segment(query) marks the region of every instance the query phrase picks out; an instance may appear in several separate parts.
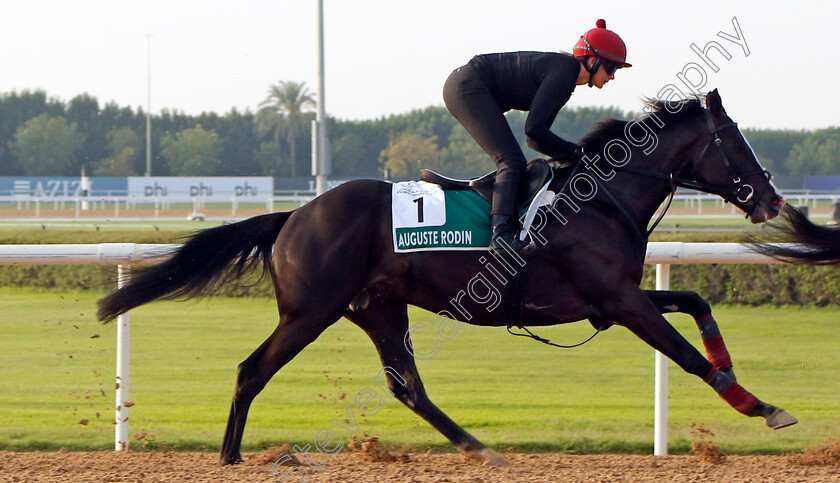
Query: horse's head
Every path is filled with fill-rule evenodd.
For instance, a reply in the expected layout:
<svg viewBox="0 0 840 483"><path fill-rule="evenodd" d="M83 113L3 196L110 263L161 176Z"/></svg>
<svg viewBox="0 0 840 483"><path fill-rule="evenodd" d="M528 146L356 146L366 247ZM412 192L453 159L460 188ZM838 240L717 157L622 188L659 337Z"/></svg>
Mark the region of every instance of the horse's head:
<svg viewBox="0 0 840 483"><path fill-rule="evenodd" d="M707 94L705 115L708 134L700 138L706 140L701 152L688 167L694 178L706 185L701 189L715 193L745 212L753 223L762 223L777 216L786 202L772 182L770 173L761 166L750 146L738 128L736 123L727 115L722 105L720 96L716 89Z"/></svg>

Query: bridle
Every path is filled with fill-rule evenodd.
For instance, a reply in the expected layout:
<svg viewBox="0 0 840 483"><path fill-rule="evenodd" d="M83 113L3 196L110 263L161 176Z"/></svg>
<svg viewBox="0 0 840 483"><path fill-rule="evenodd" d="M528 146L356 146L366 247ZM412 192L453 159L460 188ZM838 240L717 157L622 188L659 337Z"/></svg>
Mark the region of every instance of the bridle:
<svg viewBox="0 0 840 483"><path fill-rule="evenodd" d="M770 184L772 177L771 173L763 168L757 171L744 174L738 173L729 158L719 134L722 130L732 127L737 127L737 123L731 121L716 127L710 109L704 109L705 118L709 133L713 140L706 145L700 153L695 164L695 168L701 164L710 146L714 146L720 159L729 173L732 183L735 187L715 185L693 179L688 179L674 176L673 173L666 175L625 167L618 170L669 180L672 185L672 191L678 187L682 187L717 195L728 201L736 200L741 203L746 203L753 199L756 191L752 185L745 182L744 179L757 175L762 175L766 181L758 198L759 200ZM757 201L747 214L747 218L751 215L757 205Z"/></svg>
<svg viewBox="0 0 840 483"><path fill-rule="evenodd" d="M755 198L755 203L748 210L745 217L749 218L758 206L758 202L769 187L772 176L770 172L763 168L754 172L743 174L739 173L732 164L719 135L720 131L732 127L737 127L737 123L731 121L716 127L710 109L704 109L705 118L712 141L706 145L700 153L695 164L695 169L704 159L709 147L713 145L723 163L730 175L734 187L715 185L697 180L674 176L673 172L666 175L659 173L627 166L621 167L612 167L616 171L650 177L666 181L670 184L670 195L667 203L657 219L645 234L641 233L630 215L617 199L612 194L598 177L593 177L595 181L607 196L630 221L643 243L645 243L652 232L662 219L670 206L677 188L682 187L717 195L728 201L736 200L740 203L746 203ZM762 175L766 181L757 198L755 188L743 180L756 175Z"/></svg>
<svg viewBox="0 0 840 483"><path fill-rule="evenodd" d="M705 109L704 113L709 132L713 138L711 145L714 145L722 162L729 172L732 182L736 186L734 190L694 181L693 189L720 195L727 200L734 199L741 203L746 203L754 197L756 191L751 184L747 183L742 179L761 174L766 180L757 200L761 198L768 187L773 175L767 170L763 168L757 171L745 174L738 173L732 165L721 140L719 132L730 127L737 127L737 123L729 122L716 127L710 109ZM698 159L698 165L702 160L710 144L706 144ZM755 204L747 214L748 218L759 204L756 200Z"/></svg>

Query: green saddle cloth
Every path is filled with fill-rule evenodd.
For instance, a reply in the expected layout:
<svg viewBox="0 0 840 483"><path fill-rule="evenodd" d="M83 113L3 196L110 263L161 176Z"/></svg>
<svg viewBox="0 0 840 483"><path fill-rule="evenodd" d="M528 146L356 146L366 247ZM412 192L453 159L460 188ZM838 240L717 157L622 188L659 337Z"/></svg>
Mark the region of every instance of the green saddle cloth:
<svg viewBox="0 0 840 483"><path fill-rule="evenodd" d="M394 183L392 190L392 215L394 250L398 253L444 250L485 250L489 247L491 231L490 224L491 204L473 190L444 190L439 185L420 181ZM528 209L522 210L521 215L536 209L537 202Z"/></svg>

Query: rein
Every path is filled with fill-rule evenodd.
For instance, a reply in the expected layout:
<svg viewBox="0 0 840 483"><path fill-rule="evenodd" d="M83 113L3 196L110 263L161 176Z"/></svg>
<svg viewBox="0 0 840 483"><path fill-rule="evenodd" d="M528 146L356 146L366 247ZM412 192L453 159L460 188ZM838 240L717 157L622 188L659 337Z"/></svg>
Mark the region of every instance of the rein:
<svg viewBox="0 0 840 483"><path fill-rule="evenodd" d="M590 341L597 335L601 332L601 329L596 329L596 332L591 336L585 340L576 344L571 345L567 345L557 344L552 342L548 339L546 339L534 334L524 326L519 327L524 330L528 334L517 333L512 331L509 325L506 330L511 334L515 336L529 337L537 341L553 347L564 348L575 348L581 346L586 343Z"/></svg>
<svg viewBox="0 0 840 483"><path fill-rule="evenodd" d="M752 185L743 182L742 178L758 175L763 175L767 181L756 199L760 199L770 184L771 175L769 171L765 169L743 175L739 174L732 165L721 140L718 132L730 127L737 127L737 123L731 121L716 127L709 108L704 110L709 133L713 138L712 142L705 146L697 159L698 165L702 162L710 145L714 145L719 156L729 173L735 188L712 185L704 182L674 176L673 172L666 175L652 171L630 167L614 167L615 171L653 178L668 182L670 186L670 192L666 205L651 227L643 234L630 214L609 190L598 176L593 177L601 192L605 193L614 206L618 208L633 228L642 245L646 244L649 237L661 221L670 207L674 197L677 187L681 187L717 195L728 201L733 198L742 203L746 203L752 199L756 193ZM517 325L527 333L516 333L511 330L511 326L506 327L509 333L516 336L528 337L550 346L562 348L573 348L578 347L592 340L601 330L597 328L594 334L582 342L571 345L556 344L533 333L521 324ZM561 191L565 191L573 177L577 174L584 163L580 162L573 169ZM757 200L745 215L748 219L758 206ZM746 188L746 194L742 193Z"/></svg>

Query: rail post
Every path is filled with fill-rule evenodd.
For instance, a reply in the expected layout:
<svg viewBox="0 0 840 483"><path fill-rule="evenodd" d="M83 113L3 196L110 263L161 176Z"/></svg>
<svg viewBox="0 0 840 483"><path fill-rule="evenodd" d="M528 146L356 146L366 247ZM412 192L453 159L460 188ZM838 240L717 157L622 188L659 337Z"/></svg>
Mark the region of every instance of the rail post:
<svg viewBox="0 0 840 483"><path fill-rule="evenodd" d="M655 351L655 401L654 440L654 455L659 456L663 456L668 454L668 426L668 358L658 351ZM656 264L656 290L669 290L670 282L670 264ZM667 320L668 314L662 314Z"/></svg>
<svg viewBox="0 0 840 483"><path fill-rule="evenodd" d="M116 381L116 404L115 427L115 451L129 451L129 427L128 422L129 410L126 404L129 400L130 336L130 313L127 312L117 317ZM118 288L121 288L130 282L131 274L131 265L117 265L118 279Z"/></svg>

